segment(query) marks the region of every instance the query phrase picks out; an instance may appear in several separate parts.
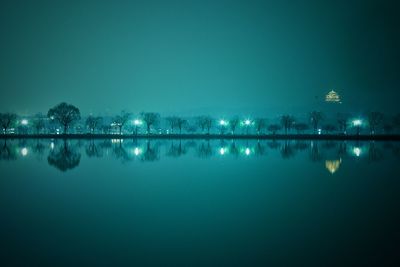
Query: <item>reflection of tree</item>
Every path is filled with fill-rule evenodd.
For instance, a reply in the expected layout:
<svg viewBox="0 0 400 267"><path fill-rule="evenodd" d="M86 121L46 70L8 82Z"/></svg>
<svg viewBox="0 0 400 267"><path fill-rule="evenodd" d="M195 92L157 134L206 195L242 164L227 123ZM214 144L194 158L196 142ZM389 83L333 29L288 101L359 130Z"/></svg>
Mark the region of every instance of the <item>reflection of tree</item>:
<svg viewBox="0 0 400 267"><path fill-rule="evenodd" d="M308 148L308 144L306 142L302 141L296 141L295 145L293 146L295 150L299 151L303 151L307 149Z"/></svg>
<svg viewBox="0 0 400 267"><path fill-rule="evenodd" d="M340 142L339 145L338 151L338 155L340 158L346 155L347 151L347 146L346 142Z"/></svg>
<svg viewBox="0 0 400 267"><path fill-rule="evenodd" d="M74 149L76 148L69 146L68 141L64 139L63 145L60 148L52 150L50 152L47 159L49 164L64 172L68 170L72 169L78 166L80 162L81 154Z"/></svg>
<svg viewBox="0 0 400 267"><path fill-rule="evenodd" d="M272 141L267 143L268 147L271 149L279 149L281 147L281 143L275 140Z"/></svg>
<svg viewBox="0 0 400 267"><path fill-rule="evenodd" d="M230 150L229 148L230 154L231 154L236 157L240 156L239 155L239 151L240 152L238 147L237 146L235 141L232 141L231 145L230 146Z"/></svg>
<svg viewBox="0 0 400 267"><path fill-rule="evenodd" d="M36 143L36 144L32 146L32 152L33 150L34 154L36 154L39 159L42 159L44 154L45 148L45 147L42 142L41 143L38 139Z"/></svg>
<svg viewBox="0 0 400 267"><path fill-rule="evenodd" d="M88 142L88 143L85 150L88 157L95 157L99 158L103 156L103 150L99 147L97 146L93 139Z"/></svg>
<svg viewBox="0 0 400 267"><path fill-rule="evenodd" d="M16 160L17 158L16 152L15 149L10 149L9 145L8 144L6 139L4 139L4 143L3 146L0 147L0 160L5 160L7 161L12 160Z"/></svg>
<svg viewBox="0 0 400 267"><path fill-rule="evenodd" d="M266 150L265 146L264 146L259 142L261 141L257 141L257 146L256 144L255 149L254 151L255 155L260 156L262 156L266 154Z"/></svg>
<svg viewBox="0 0 400 267"><path fill-rule="evenodd" d="M326 150L329 150L334 148L338 145L337 144L335 141L328 140L330 141L327 141L322 144L322 148Z"/></svg>
<svg viewBox="0 0 400 267"><path fill-rule="evenodd" d="M311 142L310 159L315 162L321 161L323 157L322 156L317 142Z"/></svg>
<svg viewBox="0 0 400 267"><path fill-rule="evenodd" d="M284 144L281 149L281 154L282 158L287 159L293 157L295 155L295 151L289 141L285 141Z"/></svg>
<svg viewBox="0 0 400 267"><path fill-rule="evenodd" d="M142 161L147 161L149 162L159 160L158 149L156 146L152 147L150 141L147 141L146 148L145 152L144 152L142 157Z"/></svg>
<svg viewBox="0 0 400 267"><path fill-rule="evenodd" d="M118 144L113 148L113 153L116 159L120 159L124 162L132 160L132 159L125 148L122 144L122 140L119 140Z"/></svg>
<svg viewBox="0 0 400 267"><path fill-rule="evenodd" d="M213 151L209 141L205 142L202 142L198 148L197 151L197 155L201 158L209 158L213 155Z"/></svg>
<svg viewBox="0 0 400 267"><path fill-rule="evenodd" d="M187 153L186 149L182 145L181 139L180 141L179 139L179 144L175 145L172 140L171 145L166 155L172 157L179 157Z"/></svg>
<svg viewBox="0 0 400 267"><path fill-rule="evenodd" d="M382 160L384 156L383 152L380 148L376 147L376 146L375 142L370 142L368 152L368 159L373 162Z"/></svg>

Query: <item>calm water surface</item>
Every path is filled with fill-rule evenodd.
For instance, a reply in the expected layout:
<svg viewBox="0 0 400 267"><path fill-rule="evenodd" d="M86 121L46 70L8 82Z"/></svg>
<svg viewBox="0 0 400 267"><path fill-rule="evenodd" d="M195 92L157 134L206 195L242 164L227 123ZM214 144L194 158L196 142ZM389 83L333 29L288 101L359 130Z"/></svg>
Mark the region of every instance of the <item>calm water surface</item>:
<svg viewBox="0 0 400 267"><path fill-rule="evenodd" d="M342 266L346 265L397 266L400 262L400 143L376 142L289 141L249 140L232 141L174 140L170 141L144 140L0 140L0 224L1 260L11 266L95 266Z"/></svg>

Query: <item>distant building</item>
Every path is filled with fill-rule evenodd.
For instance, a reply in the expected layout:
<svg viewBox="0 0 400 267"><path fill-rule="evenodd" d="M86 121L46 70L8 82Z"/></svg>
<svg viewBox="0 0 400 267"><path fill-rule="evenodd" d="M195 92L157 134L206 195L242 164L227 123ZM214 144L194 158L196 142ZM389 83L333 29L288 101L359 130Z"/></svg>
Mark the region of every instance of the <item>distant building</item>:
<svg viewBox="0 0 400 267"><path fill-rule="evenodd" d="M332 90L326 95L325 100L325 102L334 103L341 103L341 100L340 95L333 90Z"/></svg>

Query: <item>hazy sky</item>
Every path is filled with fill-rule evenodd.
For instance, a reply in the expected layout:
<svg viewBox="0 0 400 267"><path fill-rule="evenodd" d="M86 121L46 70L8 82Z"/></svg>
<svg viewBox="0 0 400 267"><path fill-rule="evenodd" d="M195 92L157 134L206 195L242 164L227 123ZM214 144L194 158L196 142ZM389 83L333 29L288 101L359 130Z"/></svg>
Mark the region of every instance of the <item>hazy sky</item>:
<svg viewBox="0 0 400 267"><path fill-rule="evenodd" d="M330 89L335 89L342 95L344 104L356 110L379 109L389 112L398 111L400 92L400 36L399 1L369 0L298 1L294 0L260 1L251 0L233 1L206 0L168 1L115 1L71 1L35 1L1 0L0 8L0 111L12 111L22 113L47 112L48 108L62 101L77 105L83 113L112 113L127 109L133 112L150 111L191 114L208 112L231 113L274 112L292 110L310 110Z"/></svg>

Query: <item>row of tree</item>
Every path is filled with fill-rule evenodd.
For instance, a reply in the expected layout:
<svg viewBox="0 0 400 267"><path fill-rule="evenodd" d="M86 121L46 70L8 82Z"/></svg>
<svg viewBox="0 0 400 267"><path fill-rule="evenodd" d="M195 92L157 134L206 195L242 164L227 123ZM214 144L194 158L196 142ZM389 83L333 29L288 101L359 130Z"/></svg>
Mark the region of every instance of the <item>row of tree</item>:
<svg viewBox="0 0 400 267"><path fill-rule="evenodd" d="M169 127L168 131L172 133L176 130L181 134L183 129L190 133L195 133L200 129L201 133L205 133L209 134L213 128L219 129L220 133L224 134L227 129L231 134L235 134L239 125L245 126L247 135L252 127L257 134L261 134L266 130L273 134L283 130L286 135L293 130L300 134L312 129L315 134L321 131L325 133L339 132L345 134L350 126L355 126L358 135L363 124L367 125L371 134L375 134L378 129L382 129L386 133L391 133L396 128L400 128L400 113L384 123L384 115L380 112L368 112L366 115L366 123L354 123L350 114L338 114L333 122L322 124L326 119L323 113L318 111L314 111L309 114L309 122L297 121L293 115L282 115L280 118L280 123L267 124L267 119L261 118L242 121L239 116L235 116L229 120L224 120L218 121L210 116L199 116L191 123L186 119L176 116L166 117L165 121ZM122 110L121 114L115 116L111 119L111 123L107 123L103 117L90 115L85 119L84 123L89 132L93 134L97 132L108 134L114 128L118 129L119 134L122 134L124 129L134 134L138 134L139 129L144 126L148 135L159 123L161 119L160 114L153 112L142 112L139 118L130 123L133 118L131 113ZM44 129L50 125L60 125L63 129L63 133L67 134L72 125L81 120L81 114L79 109L73 105L65 103L61 103L48 110L47 117L39 114L32 119L29 124L36 133L43 133ZM0 125L3 129L3 133L7 133L9 129L18 125L18 115L11 113L0 113ZM20 132L24 132L25 126L19 122Z"/></svg>

